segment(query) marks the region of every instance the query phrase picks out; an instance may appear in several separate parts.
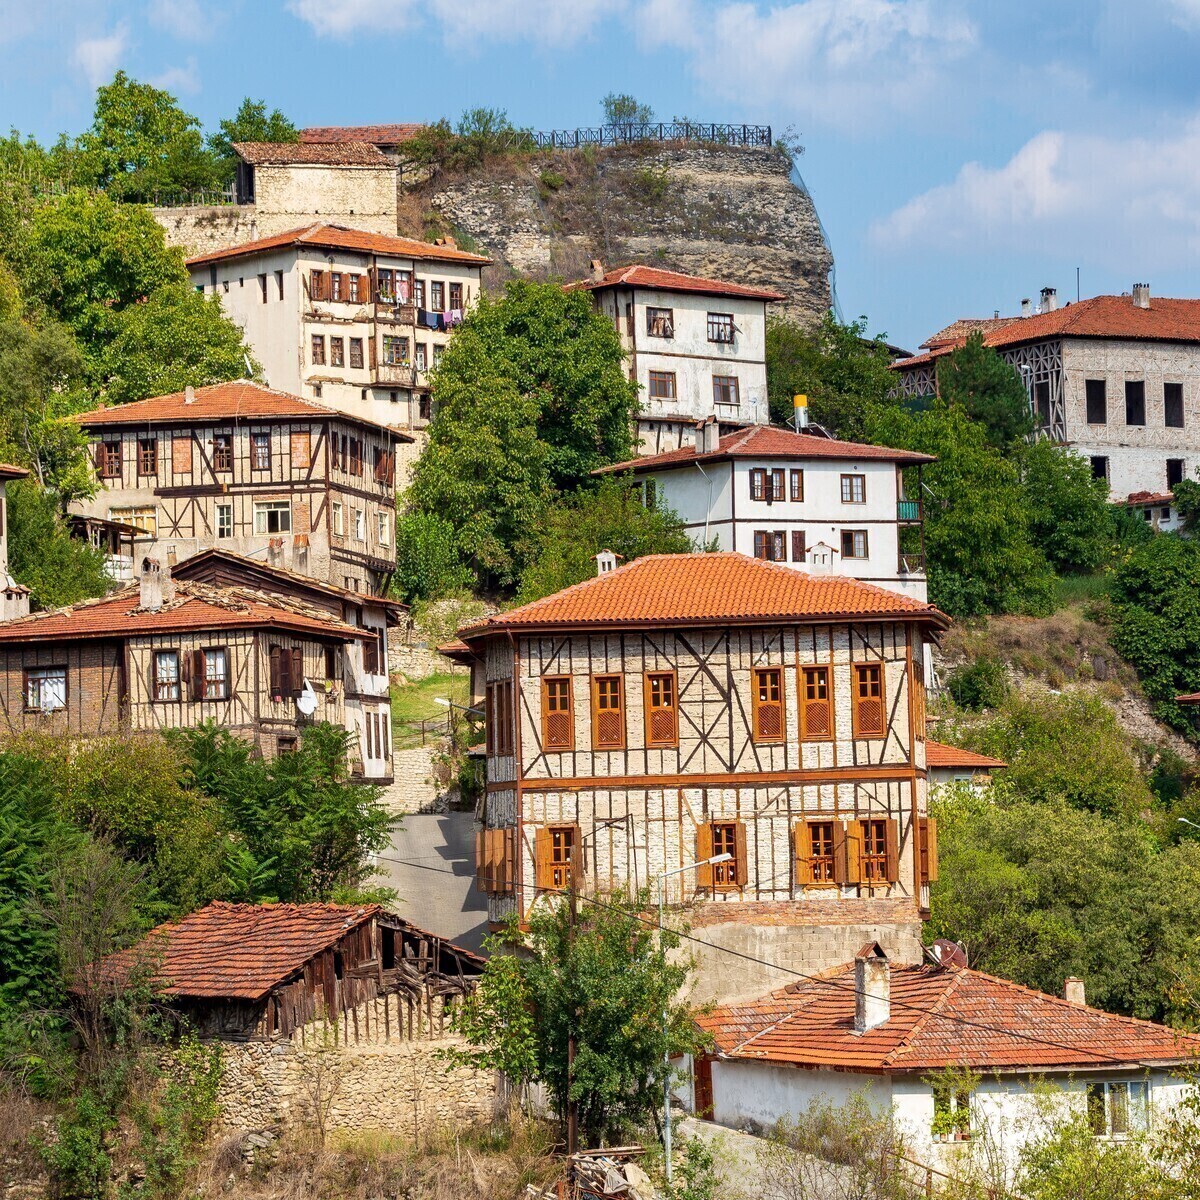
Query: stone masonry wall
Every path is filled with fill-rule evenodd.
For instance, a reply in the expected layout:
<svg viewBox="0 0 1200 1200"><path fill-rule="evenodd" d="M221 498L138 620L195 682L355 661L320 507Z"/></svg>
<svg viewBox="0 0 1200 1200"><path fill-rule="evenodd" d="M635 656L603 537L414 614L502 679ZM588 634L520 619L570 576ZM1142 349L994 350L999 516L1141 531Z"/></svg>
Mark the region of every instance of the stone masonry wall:
<svg viewBox="0 0 1200 1200"><path fill-rule="evenodd" d="M180 246L187 258L231 247L260 237L254 205L224 205L220 206L197 206L154 208L152 212L155 219L164 229L168 245Z"/></svg>

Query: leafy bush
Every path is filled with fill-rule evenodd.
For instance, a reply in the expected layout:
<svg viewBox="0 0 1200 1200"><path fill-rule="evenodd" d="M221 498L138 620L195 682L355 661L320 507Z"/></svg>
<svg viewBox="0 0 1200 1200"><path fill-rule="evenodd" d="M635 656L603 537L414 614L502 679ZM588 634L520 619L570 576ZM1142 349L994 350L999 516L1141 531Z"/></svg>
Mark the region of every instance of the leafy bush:
<svg viewBox="0 0 1200 1200"><path fill-rule="evenodd" d="M396 524L396 571L393 588L407 602L434 599L469 586L471 579L470 571L460 562L454 525L436 513L410 512L398 518Z"/></svg>
<svg viewBox="0 0 1200 1200"><path fill-rule="evenodd" d="M1028 508L1031 534L1054 568L1059 572L1084 573L1093 571L1102 564L1114 538L1106 480L1094 477L1089 463L1080 456L1045 439L1040 439L1022 448L1019 470Z"/></svg>
<svg viewBox="0 0 1200 1200"><path fill-rule="evenodd" d="M971 711L998 707L1009 695L1009 682L1004 664L997 659L988 657L979 659L956 668L947 679L947 688L956 704Z"/></svg>

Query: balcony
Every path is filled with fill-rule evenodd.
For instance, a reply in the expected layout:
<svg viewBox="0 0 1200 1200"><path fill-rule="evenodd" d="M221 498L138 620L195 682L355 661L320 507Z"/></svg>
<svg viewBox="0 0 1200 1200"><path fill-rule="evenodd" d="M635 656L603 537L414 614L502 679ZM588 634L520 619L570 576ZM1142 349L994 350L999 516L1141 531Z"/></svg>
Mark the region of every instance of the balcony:
<svg viewBox="0 0 1200 1200"><path fill-rule="evenodd" d="M399 325L411 326L415 325L417 310L413 304L388 302L380 300L374 304L374 317L377 322Z"/></svg>
<svg viewBox="0 0 1200 1200"><path fill-rule="evenodd" d="M410 387L415 386L417 379L417 371L415 367L409 364L378 363L372 373L372 383Z"/></svg>
<svg viewBox="0 0 1200 1200"><path fill-rule="evenodd" d="M902 524L919 524L922 519L921 503L919 500L901 499L897 503L897 521Z"/></svg>
<svg viewBox="0 0 1200 1200"><path fill-rule="evenodd" d="M899 573L903 575L924 575L926 570L924 553L903 554L899 555Z"/></svg>

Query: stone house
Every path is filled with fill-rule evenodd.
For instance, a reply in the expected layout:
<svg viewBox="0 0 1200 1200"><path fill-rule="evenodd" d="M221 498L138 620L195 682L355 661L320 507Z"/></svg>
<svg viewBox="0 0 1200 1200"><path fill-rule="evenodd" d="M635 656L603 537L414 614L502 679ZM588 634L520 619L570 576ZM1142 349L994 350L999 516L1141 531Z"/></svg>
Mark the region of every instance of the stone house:
<svg viewBox="0 0 1200 1200"><path fill-rule="evenodd" d="M606 272L595 262L592 277L566 286L591 293L600 312L612 320L621 338L631 379L637 383L642 398L636 434L641 454L656 455L693 442L697 423L714 416L722 430L769 422L765 356L766 304L787 299L782 293L634 264Z"/></svg>
<svg viewBox="0 0 1200 1200"><path fill-rule="evenodd" d="M1136 492L1161 497L1183 479L1195 478L1200 461L1200 300L1151 298L1148 284L1135 284L1131 294L1098 296L1059 307L1053 289L1044 289L1039 312L1015 318L957 322L925 342L925 352L893 362L899 394L915 397L935 395L937 362L964 342L969 333L978 328L986 342L1023 375L1039 432L1088 459L1095 476L1107 480L1113 500L1124 501Z"/></svg>
<svg viewBox="0 0 1200 1200"><path fill-rule="evenodd" d="M195 289L219 297L226 313L242 330L270 385L345 413L389 427L423 428L431 418L429 379L456 325L479 299L481 271L491 260L457 248L452 239L429 243L394 236L390 236L329 223L314 223L189 259L188 266Z"/></svg>
<svg viewBox="0 0 1200 1200"><path fill-rule="evenodd" d="M699 1014L696 1023L712 1037L713 1051L689 1065L683 1098L694 1111L730 1127L760 1129L805 1110L818 1098L841 1105L862 1094L877 1113L892 1115L908 1154L936 1169L958 1175L969 1155L1003 1186L1014 1186L1013 1172L1024 1145L1063 1117L1086 1114L1095 1137L1119 1140L1161 1122L1186 1093L1200 1048L1200 1037L1148 1022L1109 1014L1086 1005L1083 980L1068 978L1061 999L970 969L959 946L939 940L918 963L894 964L876 943L865 944L852 961L748 1001L723 1005Z"/></svg>
<svg viewBox="0 0 1200 1200"><path fill-rule="evenodd" d="M933 458L920 453L841 441L764 425L754 425L719 436L717 422L711 418L698 427L694 444L599 469L595 475L627 472L642 483L647 505L661 504L678 514L694 543L788 564L800 570L849 576L923 600L928 599L924 557L920 471ZM906 484L904 469L913 468L911 484Z"/></svg>
<svg viewBox="0 0 1200 1200"><path fill-rule="evenodd" d="M394 781L389 678L389 631L406 618L407 606L393 599L344 588L220 549L208 549L182 562L171 572L177 581L202 583L215 586L248 588L286 599L297 599L362 631L360 641L348 644L343 654L340 685L344 698L347 728L356 736L357 754L352 756L365 780L386 785ZM337 686L337 681L324 681L324 686Z"/></svg>
<svg viewBox="0 0 1200 1200"><path fill-rule="evenodd" d="M464 628L449 654L472 665L474 695L485 703L487 780L478 850L478 880L495 923L561 893L574 875L587 891L654 885L661 873L726 852L730 860L670 877L665 894L671 905L700 905L688 918L712 946L749 948L777 968L822 969L842 961L869 936L906 961L917 960L930 880L936 877L936 830L926 808L924 644L948 625L945 616L928 604L851 579L816 576L732 553L646 556L618 569L602 555L601 576ZM724 955L701 947L697 998L752 996L784 977L773 967L742 963L731 973Z"/></svg>
<svg viewBox="0 0 1200 1200"><path fill-rule="evenodd" d="M8 536L9 532L8 515L8 504L6 492L7 482L25 478L30 474L26 469L9 464L0 463L0 621L27 615L29 611L29 589L15 581L9 571Z"/></svg>
<svg viewBox="0 0 1200 1200"><path fill-rule="evenodd" d="M204 549L219 547L356 591L384 592L395 566L395 451L409 435L247 380L238 380L89 412L74 418L86 432L99 488L94 497L73 504L75 514L133 525L144 531L135 550L171 565Z"/></svg>
<svg viewBox="0 0 1200 1200"><path fill-rule="evenodd" d="M393 123L361 126L339 127L305 127L300 132L300 142L307 145L358 143L367 143L373 146L392 162L399 162L403 155L403 146L425 127L422 123Z"/></svg>
<svg viewBox="0 0 1200 1200"><path fill-rule="evenodd" d="M458 1043L449 1028L454 1004L473 991L484 964L481 958L374 905L298 904L233 904L218 901L150 932L136 946L105 958L98 973L100 985L118 986L136 971L205 1039L222 1042L224 1074L219 1098L224 1125L247 1132L272 1131L291 1119L312 1120L314 1105L326 1106L326 1127L418 1132L436 1125L489 1117L495 1092L493 1078L470 1069L448 1066L437 1052Z"/></svg>
<svg viewBox="0 0 1200 1200"><path fill-rule="evenodd" d="M1007 768L1008 764L1001 759L931 740L926 740L926 763L930 790L952 786L956 784L965 784L977 791L984 789L990 784L993 773Z"/></svg>
<svg viewBox="0 0 1200 1200"><path fill-rule="evenodd" d="M248 740L268 759L293 749L306 726L316 720L347 728L343 657L347 646L363 639L364 631L302 601L245 588L222 588L194 582L176 583L152 560L146 559L139 583L105 597L0 623L0 727L11 734L31 731L82 737L194 727L208 720Z"/></svg>

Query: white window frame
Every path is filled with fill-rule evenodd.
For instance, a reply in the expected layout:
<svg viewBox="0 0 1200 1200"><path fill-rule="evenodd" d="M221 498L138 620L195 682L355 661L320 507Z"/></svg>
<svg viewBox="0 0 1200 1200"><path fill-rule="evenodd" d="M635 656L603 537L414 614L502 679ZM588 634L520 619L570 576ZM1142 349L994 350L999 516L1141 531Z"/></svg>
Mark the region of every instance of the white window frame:
<svg viewBox="0 0 1200 1200"><path fill-rule="evenodd" d="M156 651L154 655L154 673L152 702L171 703L181 701L180 652L173 649ZM164 686L169 689L169 694L160 694Z"/></svg>
<svg viewBox="0 0 1200 1200"><path fill-rule="evenodd" d="M345 531L344 512L342 503L334 501L331 505L331 518L332 530L335 535L344 536Z"/></svg>
<svg viewBox="0 0 1200 1200"><path fill-rule="evenodd" d="M378 540L380 545L386 546L390 544L390 535L388 514L384 512L377 513L378 525Z"/></svg>
<svg viewBox="0 0 1200 1200"><path fill-rule="evenodd" d="M67 706L67 668L56 666L40 667L27 667L25 675L25 707L27 711L51 712L64 710Z"/></svg>
<svg viewBox="0 0 1200 1200"><path fill-rule="evenodd" d="M205 682L204 687L204 700L227 700L230 695L228 650L222 646L204 649ZM211 692L214 684L220 684L220 694Z"/></svg>
<svg viewBox="0 0 1200 1200"><path fill-rule="evenodd" d="M255 501L254 506L254 530L256 535L265 536L290 533L292 529L292 515L290 501L285 500L279 501ZM286 515L286 522L280 522L279 527L273 530L269 528L271 514L279 514Z"/></svg>
<svg viewBox="0 0 1200 1200"><path fill-rule="evenodd" d="M123 506L109 508L109 520L131 525L144 529L153 537L157 539L157 506Z"/></svg>
<svg viewBox="0 0 1200 1200"><path fill-rule="evenodd" d="M363 509L354 509L354 516L355 539L360 542L365 542L365 513Z"/></svg>
<svg viewBox="0 0 1200 1200"><path fill-rule="evenodd" d="M219 539L225 539L233 536L233 507L232 502L220 502L215 505L215 536Z"/></svg>

